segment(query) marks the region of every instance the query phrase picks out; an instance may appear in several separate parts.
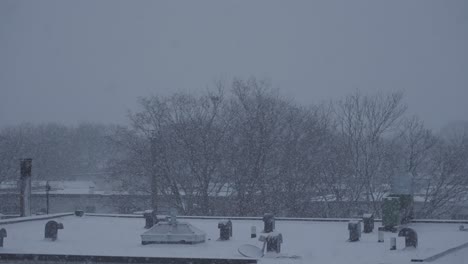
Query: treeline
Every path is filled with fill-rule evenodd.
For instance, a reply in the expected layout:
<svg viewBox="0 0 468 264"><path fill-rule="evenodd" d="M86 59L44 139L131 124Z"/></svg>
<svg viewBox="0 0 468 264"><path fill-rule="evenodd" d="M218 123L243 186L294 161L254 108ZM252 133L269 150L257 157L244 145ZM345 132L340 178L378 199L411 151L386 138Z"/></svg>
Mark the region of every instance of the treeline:
<svg viewBox="0 0 468 264"><path fill-rule="evenodd" d="M101 175L105 175L108 170L108 162L115 157L116 149L110 140L110 138L114 130L114 126L103 125L99 124L84 123L77 126L67 126L55 123L42 124L35 125L28 123L4 128L0 130L0 181L15 180L19 177L19 161L23 158L33 158L33 172L35 180L73 180L85 177L92 177Z"/></svg>
<svg viewBox="0 0 468 264"><path fill-rule="evenodd" d="M183 213L208 215L228 211L238 215L255 215L267 211L289 216L310 216L311 204L318 205L319 216L338 217L349 216L359 210L380 214L380 201L390 190L393 176L411 177L420 203L419 217L436 217L451 211L465 198L468 184L468 130L466 124L455 125L436 135L418 119L407 115L402 92L366 94L357 91L339 100L319 105L303 106L283 97L266 82L253 79L245 80L236 79L229 84L218 83L215 88L200 94L176 93L170 96L153 96L140 98L138 110L129 114L129 126L86 125L75 127L66 127L58 125L21 126L4 129L0 132L1 177L12 172L4 173L9 164L17 167L17 158L29 153L23 147L31 147L32 155L44 160L38 169L44 177L67 177L73 172L85 172L106 171L109 181L120 181L123 191L157 194L167 197ZM217 201L224 199L231 201L229 208L220 208ZM36 142L31 144L21 143L19 138L29 138Z"/></svg>
<svg viewBox="0 0 468 264"><path fill-rule="evenodd" d="M230 210L239 215L252 215L268 211L290 216L308 215L312 201L319 201L321 216L331 217L348 216L360 208L379 214L381 197L388 193L393 176L400 175L414 178L414 192L421 194L422 206L419 210L419 217L434 217L448 212L465 197L468 180L468 138L466 126L440 135L435 135L416 118L407 116L402 93L389 93L363 94L358 91L337 101L322 105L305 107L283 97L267 83L252 79L233 81L228 88L219 83L216 88L201 95L177 94L167 97L154 96L139 99L140 109L130 115L130 125L116 133L115 142L128 151L113 167L118 175L133 175L124 186L155 193L155 189L173 198L174 205L186 213L216 214L220 210L210 197L217 196L228 196L232 202ZM345 204L344 208L335 206Z"/></svg>

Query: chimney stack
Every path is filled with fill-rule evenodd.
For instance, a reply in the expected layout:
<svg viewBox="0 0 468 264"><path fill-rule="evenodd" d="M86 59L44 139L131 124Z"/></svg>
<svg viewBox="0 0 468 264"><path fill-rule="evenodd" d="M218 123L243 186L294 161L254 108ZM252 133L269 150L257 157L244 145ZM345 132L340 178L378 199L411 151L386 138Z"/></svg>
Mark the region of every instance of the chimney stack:
<svg viewBox="0 0 468 264"><path fill-rule="evenodd" d="M32 160L31 158L27 158L25 159L21 159L20 164L21 173L20 180L20 215L21 217L30 216L31 214L30 202L31 196L31 182Z"/></svg>

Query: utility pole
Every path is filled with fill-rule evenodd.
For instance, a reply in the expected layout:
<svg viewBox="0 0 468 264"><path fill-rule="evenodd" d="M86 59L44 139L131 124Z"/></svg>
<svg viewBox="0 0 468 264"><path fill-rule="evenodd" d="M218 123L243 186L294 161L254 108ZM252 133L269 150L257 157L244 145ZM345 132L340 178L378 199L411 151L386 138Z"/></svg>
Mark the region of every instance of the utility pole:
<svg viewBox="0 0 468 264"><path fill-rule="evenodd" d="M20 162L20 169L21 173L19 185L20 189L20 215L21 217L30 216L31 214L30 202L31 194L31 182L32 160L31 158L27 158L25 159L21 159Z"/></svg>
<svg viewBox="0 0 468 264"><path fill-rule="evenodd" d="M46 214L49 214L49 193L51 189L51 185L50 187L49 182L48 180L46 183Z"/></svg>

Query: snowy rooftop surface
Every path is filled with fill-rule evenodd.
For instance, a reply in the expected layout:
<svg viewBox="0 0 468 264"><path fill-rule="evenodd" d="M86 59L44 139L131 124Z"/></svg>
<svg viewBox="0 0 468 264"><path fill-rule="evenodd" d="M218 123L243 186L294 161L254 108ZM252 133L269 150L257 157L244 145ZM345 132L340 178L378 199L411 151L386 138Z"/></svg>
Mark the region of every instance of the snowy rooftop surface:
<svg viewBox="0 0 468 264"><path fill-rule="evenodd" d="M468 248L464 248L464 249L452 253L444 257L439 259L432 262L434 264L462 264L468 263Z"/></svg>
<svg viewBox="0 0 468 264"><path fill-rule="evenodd" d="M263 230L263 222L254 220L233 220L233 238L228 241L217 241L219 235L218 220L208 219L183 219L207 233L207 243L190 245L160 244L142 245L140 236L144 231L144 218L125 218L86 216L82 217L66 216L55 220L64 224L64 229L59 231L58 240L54 242L43 239L46 220L42 220L2 225L8 232L4 247L0 249L0 253L64 254L159 257L244 258L237 251L238 247L244 244L250 244L261 247L262 243L256 238L250 239L251 226L256 226L258 231ZM468 242L468 232L459 231L459 225L447 223L419 223L410 225L418 232L419 244L418 249L400 249L390 252L389 237L397 234L385 233L385 243L377 243L377 225L373 233L362 234L361 241L351 243L346 241L348 237L347 222L276 221L276 231L282 233L283 239L281 258L277 256L264 256L258 263L279 263L283 264L306 263L348 263L346 264L410 263L411 259L423 259ZM468 249L463 249L432 262L437 264L448 263L454 264L468 263ZM289 256L298 256L301 258L284 258Z"/></svg>

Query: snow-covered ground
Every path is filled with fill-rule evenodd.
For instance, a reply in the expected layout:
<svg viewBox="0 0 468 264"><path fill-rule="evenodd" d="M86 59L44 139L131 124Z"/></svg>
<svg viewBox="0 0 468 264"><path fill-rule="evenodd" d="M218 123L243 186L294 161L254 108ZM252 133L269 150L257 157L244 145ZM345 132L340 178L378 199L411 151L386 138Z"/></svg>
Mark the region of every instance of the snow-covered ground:
<svg viewBox="0 0 468 264"><path fill-rule="evenodd" d="M217 258L243 258L237 251L238 247L244 244L263 245L256 239L250 239L251 226L255 225L258 230L262 230L264 224L260 221L250 220L233 220L233 238L229 241L216 241L220 234L217 226L218 220L198 219L180 220L189 222L207 233L207 239L206 243L192 245L165 245L161 244L141 245L140 234L144 232L144 219L87 216L83 217L67 216L56 220L64 224L64 229L59 231L59 239L54 242L44 240L44 226L47 220L11 224L2 226L7 229L8 234L4 247L0 249L0 253L26 253L131 256L160 257L194 257ZM420 246L416 249L399 249L395 251L389 251L389 237L397 234L385 233L385 243L377 243L377 230L370 234L362 234L361 241L352 243L346 242L348 236L347 223L284 221L276 221L276 228L283 236L282 254L291 256L296 255L302 257L297 259L267 257L261 258L260 263L336 263L345 264L410 263L410 259L422 259L459 245L468 242L468 232L459 232L457 224L449 224L423 223L410 225L418 232ZM448 263L455 264L467 263L468 255L468 250L464 249L435 261L436 264Z"/></svg>

